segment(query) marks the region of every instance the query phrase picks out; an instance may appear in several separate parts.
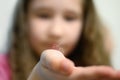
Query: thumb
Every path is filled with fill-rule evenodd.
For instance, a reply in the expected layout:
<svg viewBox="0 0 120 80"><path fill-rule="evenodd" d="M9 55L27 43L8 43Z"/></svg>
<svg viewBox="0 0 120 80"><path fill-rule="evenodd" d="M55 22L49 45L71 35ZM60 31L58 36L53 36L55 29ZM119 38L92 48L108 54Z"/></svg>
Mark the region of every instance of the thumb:
<svg viewBox="0 0 120 80"><path fill-rule="evenodd" d="M68 59L64 57L64 56L60 51L52 49L50 49L43 51L43 52L41 56L40 62L42 66L43 67L47 69L52 70L54 72L55 72L65 75L70 75L71 74L74 67L74 63Z"/></svg>

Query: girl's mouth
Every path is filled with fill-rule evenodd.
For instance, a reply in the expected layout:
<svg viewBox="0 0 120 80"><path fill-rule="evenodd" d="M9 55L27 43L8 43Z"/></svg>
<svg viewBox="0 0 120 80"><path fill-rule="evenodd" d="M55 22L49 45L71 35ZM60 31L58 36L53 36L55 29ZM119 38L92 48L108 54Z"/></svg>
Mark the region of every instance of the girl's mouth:
<svg viewBox="0 0 120 80"><path fill-rule="evenodd" d="M60 46L57 44L49 44L49 46L48 44L49 48L59 50Z"/></svg>
<svg viewBox="0 0 120 80"><path fill-rule="evenodd" d="M53 49L61 51L63 53L64 53L63 48L58 44L51 44L47 45L50 47L47 48L52 49Z"/></svg>

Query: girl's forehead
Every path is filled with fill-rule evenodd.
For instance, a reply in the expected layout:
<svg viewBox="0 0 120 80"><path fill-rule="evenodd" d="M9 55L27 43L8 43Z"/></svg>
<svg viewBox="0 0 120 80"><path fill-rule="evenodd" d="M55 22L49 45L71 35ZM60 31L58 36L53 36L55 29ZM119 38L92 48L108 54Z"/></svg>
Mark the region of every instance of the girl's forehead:
<svg viewBox="0 0 120 80"><path fill-rule="evenodd" d="M79 11L82 9L82 0L32 0L31 4L30 5L31 8L29 9L34 9L47 8L58 10L64 10L68 9L73 10L78 12Z"/></svg>

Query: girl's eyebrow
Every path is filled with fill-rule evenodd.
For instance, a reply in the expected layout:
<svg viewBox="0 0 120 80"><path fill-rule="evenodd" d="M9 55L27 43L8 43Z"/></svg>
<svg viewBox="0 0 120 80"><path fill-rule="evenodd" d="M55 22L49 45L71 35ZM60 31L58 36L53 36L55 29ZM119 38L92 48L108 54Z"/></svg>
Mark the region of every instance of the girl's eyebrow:
<svg viewBox="0 0 120 80"><path fill-rule="evenodd" d="M82 16L82 12L72 11L74 10L69 10L64 12L70 15L77 15L78 17Z"/></svg>
<svg viewBox="0 0 120 80"><path fill-rule="evenodd" d="M49 7L45 6L35 6L34 8L33 6L33 11L36 11L34 12L39 11L53 11L53 9Z"/></svg>

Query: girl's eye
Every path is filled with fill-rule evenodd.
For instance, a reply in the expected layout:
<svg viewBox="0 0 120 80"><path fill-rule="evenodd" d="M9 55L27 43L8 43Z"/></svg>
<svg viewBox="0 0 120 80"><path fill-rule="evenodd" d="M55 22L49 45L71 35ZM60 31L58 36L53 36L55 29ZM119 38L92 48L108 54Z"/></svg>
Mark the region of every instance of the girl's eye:
<svg viewBox="0 0 120 80"><path fill-rule="evenodd" d="M50 19L51 17L51 15L50 14L42 13L37 15L39 16L38 17L42 19Z"/></svg>
<svg viewBox="0 0 120 80"><path fill-rule="evenodd" d="M68 21L72 21L76 20L76 17L72 16L65 16L65 20Z"/></svg>

